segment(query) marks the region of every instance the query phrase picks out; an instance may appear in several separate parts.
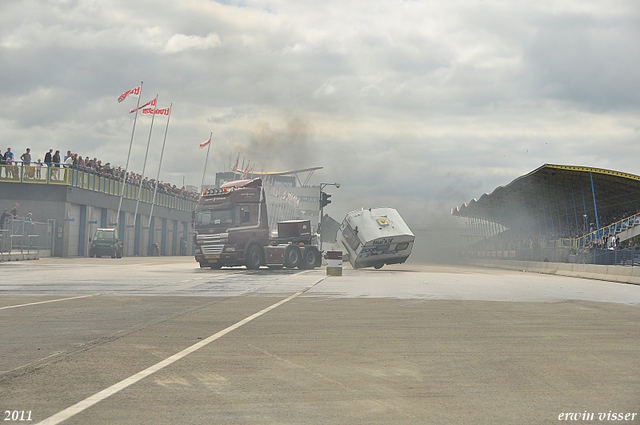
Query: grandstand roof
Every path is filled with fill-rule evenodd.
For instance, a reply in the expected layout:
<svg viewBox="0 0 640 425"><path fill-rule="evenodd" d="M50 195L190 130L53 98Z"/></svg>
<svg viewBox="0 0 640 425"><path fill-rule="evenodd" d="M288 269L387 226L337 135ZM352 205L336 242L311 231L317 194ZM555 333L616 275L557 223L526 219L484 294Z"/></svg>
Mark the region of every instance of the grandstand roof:
<svg viewBox="0 0 640 425"><path fill-rule="evenodd" d="M538 231L551 228L556 235L561 230L580 231L585 227L584 221L597 225L595 211L601 221L610 216L636 212L640 205L640 176L627 173L598 168L578 166L545 164L529 173L517 178L507 185L498 187L490 194L485 193L479 198L452 209L452 216L486 219L510 227L516 227L522 230L538 229Z"/></svg>

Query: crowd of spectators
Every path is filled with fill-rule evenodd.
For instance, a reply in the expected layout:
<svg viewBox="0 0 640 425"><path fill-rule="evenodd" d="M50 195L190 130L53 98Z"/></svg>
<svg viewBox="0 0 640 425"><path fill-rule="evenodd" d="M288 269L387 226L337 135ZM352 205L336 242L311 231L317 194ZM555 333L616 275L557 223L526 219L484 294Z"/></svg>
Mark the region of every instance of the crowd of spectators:
<svg viewBox="0 0 640 425"><path fill-rule="evenodd" d="M63 167L82 170L87 172L118 181L122 181L125 174L125 168L118 166L113 166L108 162L104 163L96 158L83 157L68 150L64 156L61 155L59 150L50 149L44 156L44 162L41 158L36 161L32 161L30 149L26 149L25 153L20 156L20 160L16 160L11 148L8 147L4 155L0 149L0 165L7 165L21 164L35 166ZM142 187L153 190L157 187L158 193L169 194L197 201L199 197L198 193L186 190L184 186L179 188L175 185L173 185L145 177L132 171L126 173L126 182L138 187L142 182Z"/></svg>
<svg viewBox="0 0 640 425"><path fill-rule="evenodd" d="M598 217L600 228L605 227L632 216L636 214L640 213L640 206L635 208L631 208L623 209L621 208L609 210L604 214L599 214ZM591 227L595 226L593 223ZM592 231L596 229L592 229Z"/></svg>

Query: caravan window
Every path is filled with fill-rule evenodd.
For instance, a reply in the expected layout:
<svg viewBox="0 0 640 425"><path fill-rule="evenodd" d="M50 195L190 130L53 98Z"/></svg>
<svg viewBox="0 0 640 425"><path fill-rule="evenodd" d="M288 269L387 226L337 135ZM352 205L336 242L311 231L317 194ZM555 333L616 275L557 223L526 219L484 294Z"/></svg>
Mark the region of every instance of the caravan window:
<svg viewBox="0 0 640 425"><path fill-rule="evenodd" d="M356 251L357 249L360 245L360 241L356 234L353 230L350 225L347 224L342 232L347 242L350 246L353 251Z"/></svg>

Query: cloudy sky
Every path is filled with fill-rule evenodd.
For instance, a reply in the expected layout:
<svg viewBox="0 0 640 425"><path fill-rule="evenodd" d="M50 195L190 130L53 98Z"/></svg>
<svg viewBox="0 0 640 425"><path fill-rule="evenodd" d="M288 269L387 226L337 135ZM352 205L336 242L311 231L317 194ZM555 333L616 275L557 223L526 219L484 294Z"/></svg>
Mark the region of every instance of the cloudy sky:
<svg viewBox="0 0 640 425"><path fill-rule="evenodd" d="M0 149L10 148L19 155L29 146L37 159L52 147L124 166L132 130L135 97L118 104L117 95L143 82L143 103L159 94L159 107L173 104L161 181L200 185L206 152L196 147L213 132L208 181L212 183L214 171L223 171L239 154L260 170L273 171L320 166L311 183L339 182L327 211L339 221L348 211L365 206L392 206L413 223L425 223L546 163L596 166L640 175L640 4L635 0L541 0L534 2L506 0L386 1L178 0L1 0L0 5ZM130 168L140 173L149 135L150 117L138 118ZM157 118L153 129L147 174L155 178L166 119Z"/></svg>

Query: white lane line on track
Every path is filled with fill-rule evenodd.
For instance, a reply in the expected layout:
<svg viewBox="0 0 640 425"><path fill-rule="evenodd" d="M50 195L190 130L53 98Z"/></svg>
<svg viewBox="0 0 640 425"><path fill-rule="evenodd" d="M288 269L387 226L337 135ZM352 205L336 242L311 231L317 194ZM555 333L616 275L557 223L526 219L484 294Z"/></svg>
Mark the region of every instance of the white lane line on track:
<svg viewBox="0 0 640 425"><path fill-rule="evenodd" d="M37 425L53 425L58 424L87 409L107 398L132 385L181 359L259 317L282 305L304 293L328 277L324 276L302 290L246 318L177 353L158 363L97 393L38 423Z"/></svg>
<svg viewBox="0 0 640 425"><path fill-rule="evenodd" d="M43 301L25 304L0 307L0 311L1 310L16 308L30 306L42 304L68 300L78 299L82 298L91 297L100 294L92 294L90 295L78 296L74 297L58 299Z"/></svg>

